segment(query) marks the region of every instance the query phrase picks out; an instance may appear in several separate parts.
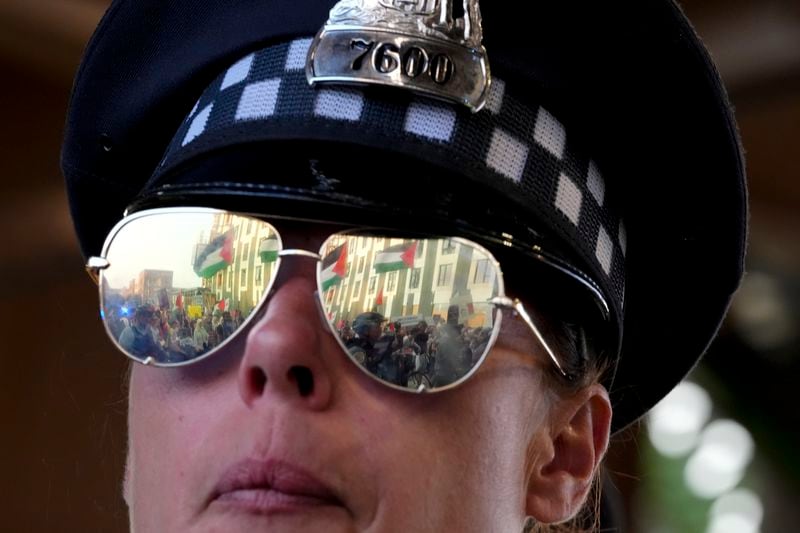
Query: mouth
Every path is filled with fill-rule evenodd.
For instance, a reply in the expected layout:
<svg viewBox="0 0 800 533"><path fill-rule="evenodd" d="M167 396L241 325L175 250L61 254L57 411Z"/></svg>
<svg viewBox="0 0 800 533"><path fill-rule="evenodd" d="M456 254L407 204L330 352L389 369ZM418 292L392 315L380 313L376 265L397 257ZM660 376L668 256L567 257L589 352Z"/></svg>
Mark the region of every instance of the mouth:
<svg viewBox="0 0 800 533"><path fill-rule="evenodd" d="M311 474L301 468L282 461L272 460L263 461L253 460L245 460L236 464L225 473L212 494L211 503L246 512L267 515L285 513L305 512L323 507L343 507L343 503L330 488Z"/></svg>

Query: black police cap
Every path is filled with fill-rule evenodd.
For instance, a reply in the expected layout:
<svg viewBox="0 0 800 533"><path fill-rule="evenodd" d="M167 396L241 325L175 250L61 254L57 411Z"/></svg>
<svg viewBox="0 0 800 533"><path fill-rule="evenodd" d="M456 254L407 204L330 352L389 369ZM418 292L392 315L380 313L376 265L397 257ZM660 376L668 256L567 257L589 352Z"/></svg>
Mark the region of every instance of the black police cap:
<svg viewBox="0 0 800 533"><path fill-rule="evenodd" d="M597 207L597 191L590 186L593 164L602 169L603 193L614 212L596 209L585 225L582 205L578 203L571 233L568 217L545 212L537 201L528 202L503 180L488 184L483 167L470 159L487 155L457 152L460 143L421 144L399 135L393 144L388 124L416 103L398 90L363 92L374 123L360 124L385 136L358 137L358 128L334 127L316 120L297 123L288 115L266 127L237 126L219 113L234 113L234 104L219 105L213 113L208 99L225 86L225 73L245 57L263 59L262 75L299 40L311 38L327 19L334 2L286 0L230 2L137 0L114 2L91 40L76 79L61 157L74 221L84 255L98 254L106 234L128 205L144 196L202 203L202 198L236 191L239 199L261 195L311 205L335 203L370 206L369 195L392 195L385 186L355 194L320 191L319 180L332 175L333 183L347 174L384 173L399 181L412 174L415 164L429 172L470 175L460 196L434 189L435 201L425 207L475 228L500 229L491 219L534 226L533 233L560 249L553 254L607 298L609 319L623 332L615 380L611 386L615 431L627 426L663 397L694 365L714 335L742 276L746 229L746 196L742 152L733 115L716 70L680 9L672 1L552 2L527 5L524 14L513 3L483 2L483 35L493 77L508 87L515 110L534 110L529 122L506 113L457 111L454 120L476 134L468 142L485 145L501 123L523 138L542 117L570 132L565 152L558 154L572 175L567 188ZM527 149L543 152L518 178L523 181L552 173L549 189L536 194L558 196L563 181L546 152L532 143ZM606 263L580 240L589 232L599 245L598 227L613 241ZM209 112L202 122L219 128L195 139L198 109ZM303 171L281 162L297 153L307 160ZM303 172L318 185L297 187L280 180L304 179ZM254 182L253 167L259 168L261 187L237 186L237 182ZM323 161L322 171L307 161L309 153ZM507 178L515 169L494 169ZM611 220L624 221L624 235ZM482 198L469 200L471 186ZM293 113L309 111L299 103ZM483 220L473 214L482 206Z"/></svg>
<svg viewBox="0 0 800 533"><path fill-rule="evenodd" d="M357 328L361 326L379 326L387 320L380 313L374 312L365 312L357 315L353 322L353 328Z"/></svg>

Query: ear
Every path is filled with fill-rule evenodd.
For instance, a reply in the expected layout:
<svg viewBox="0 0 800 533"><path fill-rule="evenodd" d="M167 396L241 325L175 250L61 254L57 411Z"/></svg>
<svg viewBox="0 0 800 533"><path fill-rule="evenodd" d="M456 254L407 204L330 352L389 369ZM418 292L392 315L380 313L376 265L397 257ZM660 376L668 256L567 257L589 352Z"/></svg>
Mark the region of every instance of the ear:
<svg viewBox="0 0 800 533"><path fill-rule="evenodd" d="M558 523L572 518L583 506L590 491L595 474L608 446L612 410L607 390L601 384L593 384L575 395L557 400L552 410L550 432L543 431L532 447L532 468L528 482L526 502L526 513L542 523Z"/></svg>

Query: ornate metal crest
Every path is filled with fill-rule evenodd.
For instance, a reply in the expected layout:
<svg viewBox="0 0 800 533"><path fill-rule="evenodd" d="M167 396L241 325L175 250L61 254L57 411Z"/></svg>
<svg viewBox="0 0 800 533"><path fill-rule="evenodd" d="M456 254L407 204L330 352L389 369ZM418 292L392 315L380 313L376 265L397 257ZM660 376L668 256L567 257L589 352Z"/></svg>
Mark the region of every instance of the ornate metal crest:
<svg viewBox="0 0 800 533"><path fill-rule="evenodd" d="M309 84L328 82L383 85L407 88L417 92L464 104L474 111L480 110L484 104L490 81L489 63L482 42L481 18L478 0L340 0L330 12L329 19L316 36L309 50L306 67Z"/></svg>

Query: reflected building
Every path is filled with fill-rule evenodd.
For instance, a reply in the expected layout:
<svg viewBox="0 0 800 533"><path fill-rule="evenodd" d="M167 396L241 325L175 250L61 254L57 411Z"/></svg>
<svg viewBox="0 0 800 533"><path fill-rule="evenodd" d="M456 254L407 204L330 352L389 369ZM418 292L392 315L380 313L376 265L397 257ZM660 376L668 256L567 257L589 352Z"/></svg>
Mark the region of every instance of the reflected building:
<svg viewBox="0 0 800 533"><path fill-rule="evenodd" d="M458 307L457 321L473 327L491 326L490 306L486 302L496 294L496 271L488 258L469 246L463 246L455 239L428 239L416 240L363 237L348 241L348 259L347 274L340 284L325 293L326 307L332 320L352 321L358 314L369 311L377 311L392 321L400 320L407 323L423 319L430 324L435 320L447 320L449 309L454 305ZM385 248L403 245L415 246L413 261L408 267L381 273L376 259Z"/></svg>
<svg viewBox="0 0 800 533"><path fill-rule="evenodd" d="M172 292L173 284L173 271L147 269L140 272L130 283L126 297L134 295L141 297L143 303L148 303L158 306L160 302L159 297L162 292L167 293Z"/></svg>
<svg viewBox="0 0 800 533"><path fill-rule="evenodd" d="M496 273L490 259L469 246L463 246L455 239L427 239L419 240L367 237L349 237L347 249L346 273L339 283L324 292L326 307L330 319L350 321L360 313L374 310L391 319L424 319L430 323L437 317L445 321L452 306L458 306L458 321L476 327L491 325L490 306L485 304L496 292ZM198 242L194 260L209 244L226 239L230 240L228 260L200 283L207 292L204 303L206 313L212 305L228 311L238 311L247 316L259 301L273 274L276 256L269 254L269 242L277 243L272 227L250 218L224 213L214 215L210 228L202 228L208 242ZM387 247L415 246L413 259L407 267L389 271L380 271L377 258ZM326 255L343 242L343 238L330 242Z"/></svg>
<svg viewBox="0 0 800 533"><path fill-rule="evenodd" d="M232 242L230 262L209 277L203 279L202 286L207 289L210 297L206 299L206 309L210 304L228 311L236 311L248 315L262 295L271 276L275 258L264 253L267 241L276 238L270 226L253 219L226 213L214 215L211 227L208 232L208 242L212 242L229 232ZM202 250L209 243L199 243L195 250Z"/></svg>

